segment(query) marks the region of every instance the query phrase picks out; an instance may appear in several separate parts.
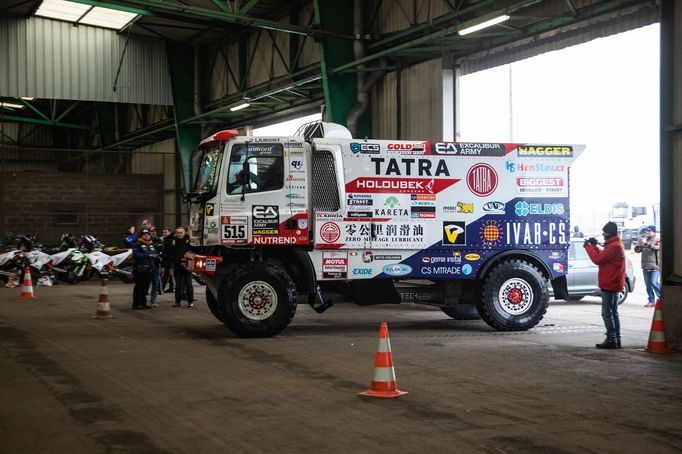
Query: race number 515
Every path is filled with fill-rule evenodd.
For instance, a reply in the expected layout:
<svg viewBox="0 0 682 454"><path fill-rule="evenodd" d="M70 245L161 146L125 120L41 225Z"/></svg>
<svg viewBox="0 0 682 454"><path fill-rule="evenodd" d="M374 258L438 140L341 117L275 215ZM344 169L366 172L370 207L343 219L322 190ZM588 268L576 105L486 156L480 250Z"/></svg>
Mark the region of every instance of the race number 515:
<svg viewBox="0 0 682 454"><path fill-rule="evenodd" d="M242 239L246 238L246 225L223 225L223 238L228 239Z"/></svg>

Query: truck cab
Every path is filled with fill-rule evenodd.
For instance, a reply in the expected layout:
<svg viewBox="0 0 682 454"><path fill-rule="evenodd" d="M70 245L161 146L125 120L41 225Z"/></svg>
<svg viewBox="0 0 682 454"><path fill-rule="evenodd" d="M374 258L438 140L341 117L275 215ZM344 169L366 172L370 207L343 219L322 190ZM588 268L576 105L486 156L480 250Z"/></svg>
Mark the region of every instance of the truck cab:
<svg viewBox="0 0 682 454"><path fill-rule="evenodd" d="M320 313L332 304L324 295L327 288L344 289L348 298L360 304L416 302L438 306L453 318L473 311L498 330L525 330L538 323L546 311L550 284L559 298L565 293L569 233L568 166L584 149L580 145L473 143L353 139L338 126L320 124L335 132L332 137L240 137L236 131L221 131L201 142L194 156L195 185L187 196L190 203L190 237L194 251L187 256L188 268L206 275L207 301L213 314L238 335L249 337L274 336L292 320L298 302L308 303Z"/></svg>

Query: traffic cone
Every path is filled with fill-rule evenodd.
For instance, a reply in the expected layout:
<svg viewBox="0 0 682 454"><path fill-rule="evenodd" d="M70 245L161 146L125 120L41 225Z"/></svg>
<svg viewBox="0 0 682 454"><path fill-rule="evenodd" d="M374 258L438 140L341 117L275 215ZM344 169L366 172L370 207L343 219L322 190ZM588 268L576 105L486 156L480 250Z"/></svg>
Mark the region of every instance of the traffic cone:
<svg viewBox="0 0 682 454"><path fill-rule="evenodd" d="M20 299L24 299L26 300L33 299L37 299L34 295L31 276L30 267L26 264L25 270L22 291L20 295Z"/></svg>
<svg viewBox="0 0 682 454"><path fill-rule="evenodd" d="M96 314L93 318L98 319L110 319L114 317L111 313L108 297L108 290L106 284L106 279L101 279L101 288L99 298L98 306Z"/></svg>
<svg viewBox="0 0 682 454"><path fill-rule="evenodd" d="M665 327L662 314L660 297L656 302L650 335L646 351L650 353L667 353L669 352L665 337Z"/></svg>
<svg viewBox="0 0 682 454"><path fill-rule="evenodd" d="M375 358L375 368L373 380L370 389L358 394L363 396L385 398L396 398L408 394L408 392L401 391L397 389L396 381L393 363L387 324L386 322L382 322L380 328L378 349Z"/></svg>

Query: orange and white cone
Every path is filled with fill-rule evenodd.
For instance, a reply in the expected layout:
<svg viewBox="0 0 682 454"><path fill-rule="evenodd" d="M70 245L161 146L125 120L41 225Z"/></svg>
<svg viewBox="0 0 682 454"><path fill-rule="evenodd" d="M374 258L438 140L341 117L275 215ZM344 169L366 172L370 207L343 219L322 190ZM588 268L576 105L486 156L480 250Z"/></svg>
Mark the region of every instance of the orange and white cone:
<svg viewBox="0 0 682 454"><path fill-rule="evenodd" d="M662 315L661 305L662 307L660 297L656 302L648 344L646 351L650 353L668 353L669 351L665 338L665 327Z"/></svg>
<svg viewBox="0 0 682 454"><path fill-rule="evenodd" d="M382 322L380 328L378 349L375 358L375 368L373 380L371 384L370 389L358 394L363 396L385 398L396 398L408 394L408 392L398 390L397 387L393 363L387 324L386 322Z"/></svg>
<svg viewBox="0 0 682 454"><path fill-rule="evenodd" d="M108 297L108 290L106 284L106 279L101 279L101 288L99 298L98 306L96 314L93 318L98 319L109 319L114 317L111 313Z"/></svg>
<svg viewBox="0 0 682 454"><path fill-rule="evenodd" d="M30 270L30 266L26 265L25 270L22 291L20 295L20 299L26 299L24 300L33 299L37 299L34 295Z"/></svg>

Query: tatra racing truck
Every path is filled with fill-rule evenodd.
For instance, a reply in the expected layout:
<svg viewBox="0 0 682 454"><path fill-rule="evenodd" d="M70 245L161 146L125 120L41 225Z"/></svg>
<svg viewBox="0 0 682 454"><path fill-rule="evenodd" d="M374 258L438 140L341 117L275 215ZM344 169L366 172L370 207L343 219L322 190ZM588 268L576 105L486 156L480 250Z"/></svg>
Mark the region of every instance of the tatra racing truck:
<svg viewBox="0 0 682 454"><path fill-rule="evenodd" d="M215 133L200 143L191 161L196 178L186 197L190 204L190 239L193 251L185 255L185 267L206 279L206 300L213 315L241 337L270 337L282 331L292 321L298 303L307 303L321 313L333 304L326 294L326 288L343 289L349 299L361 305L408 302L436 305L452 318L475 311L489 326L502 331L528 330L542 320L548 305L551 284L556 298L567 298L566 279L569 240L569 167L585 147L571 144L485 143L356 139L342 126L322 122L308 126L302 136L280 137L247 137L231 129Z"/></svg>

